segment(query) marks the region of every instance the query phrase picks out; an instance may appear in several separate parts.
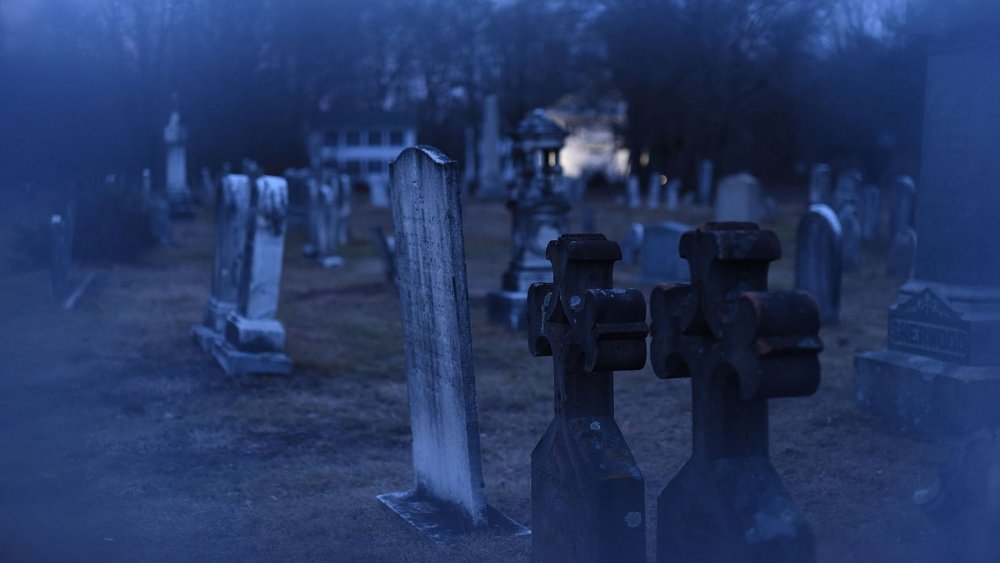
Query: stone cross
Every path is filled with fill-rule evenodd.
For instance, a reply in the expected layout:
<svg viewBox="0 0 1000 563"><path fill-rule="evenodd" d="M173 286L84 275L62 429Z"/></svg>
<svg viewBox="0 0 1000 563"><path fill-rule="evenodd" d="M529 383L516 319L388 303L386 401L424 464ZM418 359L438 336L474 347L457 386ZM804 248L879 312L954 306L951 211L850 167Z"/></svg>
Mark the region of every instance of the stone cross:
<svg viewBox="0 0 1000 563"><path fill-rule="evenodd" d="M239 282L242 271L242 257L245 249L247 222L250 199L249 178L245 175L228 174L222 178L221 189L216 191L214 255L210 298L205 306L203 324L192 327L192 334L205 351L210 351L216 342L221 339L229 313L235 310L239 294Z"/></svg>
<svg viewBox="0 0 1000 563"><path fill-rule="evenodd" d="M751 223L711 223L683 236L679 252L691 264L691 285L661 285L653 290L650 308L652 327L651 362L658 378L691 378L693 455L658 497L658 561L808 562L815 559L814 534L785 489L769 459L768 402L769 398L810 396L817 390L820 379L818 354L822 349L818 311L814 300L802 292L770 292L766 289L769 263L781 257L781 247L776 235Z"/></svg>
<svg viewBox="0 0 1000 563"><path fill-rule="evenodd" d="M414 487L408 491L379 495L377 499L434 542L449 543L476 529L513 536L529 532L487 505L482 474L479 427L471 342L468 289L465 262L459 171L458 164L433 147L420 146L405 149L390 166L392 214L395 227L397 277L400 299L411 420Z"/></svg>
<svg viewBox="0 0 1000 563"><path fill-rule="evenodd" d="M247 212L246 229L241 260L236 309L227 316L224 341L215 344L213 354L228 374L289 374L292 369L292 362L284 353L285 329L276 318L281 277L288 204L286 179L273 176L261 176L252 165L249 176L249 203Z"/></svg>
<svg viewBox="0 0 1000 563"><path fill-rule="evenodd" d="M614 370L639 370L646 364L645 296L635 289L613 289L612 276L614 262L621 258L620 246L601 235L564 235L549 244L545 253L553 266L554 282L534 284L529 291L529 348L533 356L553 356L555 387L555 418L532 453L532 560L538 562L561 561L588 562L645 562L645 535L644 480L614 419Z"/></svg>
<svg viewBox="0 0 1000 563"><path fill-rule="evenodd" d="M811 294L818 303L821 320L825 323L839 323L842 261L842 233L840 223L836 213L826 204L813 204L802 218L797 229L796 244L796 288Z"/></svg>

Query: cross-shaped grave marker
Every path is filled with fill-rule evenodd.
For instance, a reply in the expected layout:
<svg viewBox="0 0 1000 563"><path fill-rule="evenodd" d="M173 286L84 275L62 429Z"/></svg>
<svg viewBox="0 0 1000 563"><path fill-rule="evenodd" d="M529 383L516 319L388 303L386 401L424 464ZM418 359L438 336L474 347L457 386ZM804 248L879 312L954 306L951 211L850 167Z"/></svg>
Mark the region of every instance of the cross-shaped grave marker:
<svg viewBox="0 0 1000 563"><path fill-rule="evenodd" d="M712 223L682 236L679 253L690 262L692 284L660 286L651 295L652 334L651 359L656 374L662 378L691 378L693 402L693 455L658 497L658 561L804 562L815 559L814 533L785 490L768 457L768 398L808 396L817 390L820 379L818 354L822 349L818 308L811 296L802 292L770 292L766 289L769 263L781 257L781 247L776 235L751 223Z"/></svg>
<svg viewBox="0 0 1000 563"><path fill-rule="evenodd" d="M555 379L555 418L532 453L532 561L618 562L645 561L644 480L614 419L614 395L613 370L637 370L645 366L647 326L645 322L645 298L635 289L612 289L613 263L621 258L620 246L601 235L564 235L548 244L545 255L553 264L553 283L537 283L531 286L528 298L529 348L533 356L553 356Z"/></svg>

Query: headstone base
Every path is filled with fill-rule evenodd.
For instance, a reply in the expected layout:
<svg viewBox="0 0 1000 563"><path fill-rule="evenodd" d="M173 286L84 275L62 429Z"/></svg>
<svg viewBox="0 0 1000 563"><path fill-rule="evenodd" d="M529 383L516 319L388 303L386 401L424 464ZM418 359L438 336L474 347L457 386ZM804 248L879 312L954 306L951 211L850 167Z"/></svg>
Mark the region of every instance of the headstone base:
<svg viewBox="0 0 1000 563"><path fill-rule="evenodd" d="M284 349L285 335L284 329L280 322L274 319L248 319L232 313L228 318L225 329L225 338L228 343L240 351L249 352L279 353Z"/></svg>
<svg viewBox="0 0 1000 563"><path fill-rule="evenodd" d="M513 330L521 331L527 328L527 292L493 291L487 295L488 315L492 323L505 326Z"/></svg>
<svg viewBox="0 0 1000 563"><path fill-rule="evenodd" d="M283 353L271 352L250 352L240 351L224 340L219 339L212 348L212 354L226 373L230 375L264 374L277 375L287 375L292 372L293 364L290 358Z"/></svg>
<svg viewBox="0 0 1000 563"><path fill-rule="evenodd" d="M453 544L468 538L468 533L474 529L465 517L452 507L414 491L380 494L376 498L420 533L435 543L443 545ZM531 535L531 530L517 523L488 504L486 510L488 523L484 530L493 537L521 537Z"/></svg>
<svg viewBox="0 0 1000 563"><path fill-rule="evenodd" d="M206 303L203 325L209 330L221 334L225 329L228 315L236 309L234 303L228 303L211 297Z"/></svg>
<svg viewBox="0 0 1000 563"><path fill-rule="evenodd" d="M1000 426L1000 411L996 407L1000 399L1000 374L995 366L966 366L891 350L884 349L856 354L855 359L856 400L860 405L900 430L913 432L926 438L937 439L966 435L980 428Z"/></svg>
<svg viewBox="0 0 1000 563"><path fill-rule="evenodd" d="M196 343L206 352L211 353L216 345L222 342L223 338L221 333L213 330L209 327L204 325L193 325L191 328L191 334Z"/></svg>

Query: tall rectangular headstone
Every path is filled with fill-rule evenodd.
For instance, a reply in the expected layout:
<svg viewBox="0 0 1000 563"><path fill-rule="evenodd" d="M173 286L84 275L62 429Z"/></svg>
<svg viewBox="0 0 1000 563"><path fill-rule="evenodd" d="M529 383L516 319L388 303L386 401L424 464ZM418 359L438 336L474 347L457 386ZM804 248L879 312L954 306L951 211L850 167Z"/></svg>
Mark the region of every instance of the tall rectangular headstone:
<svg viewBox="0 0 1000 563"><path fill-rule="evenodd" d="M210 297L205 306L203 323L192 328L192 334L205 351L210 351L222 337L228 315L235 310L239 294L239 282L242 271L242 259L245 249L247 221L250 199L249 180L246 175L229 174L222 178L221 189L216 192L214 254Z"/></svg>
<svg viewBox="0 0 1000 563"><path fill-rule="evenodd" d="M284 353L285 334L284 327L276 318L282 269L287 212L287 181L280 177L250 175L249 201L237 296L236 309L228 314L224 331L224 339L214 344L213 353L226 372L232 374L289 374L292 369L292 362Z"/></svg>
<svg viewBox="0 0 1000 563"><path fill-rule="evenodd" d="M482 474L478 416L472 353L458 164L433 147L421 146L404 150L390 166L392 213L395 227L397 284L399 289L411 420L414 487L409 491L379 495L379 500L434 542L449 543L474 530L487 530L508 535L522 535L528 531L487 505Z"/></svg>

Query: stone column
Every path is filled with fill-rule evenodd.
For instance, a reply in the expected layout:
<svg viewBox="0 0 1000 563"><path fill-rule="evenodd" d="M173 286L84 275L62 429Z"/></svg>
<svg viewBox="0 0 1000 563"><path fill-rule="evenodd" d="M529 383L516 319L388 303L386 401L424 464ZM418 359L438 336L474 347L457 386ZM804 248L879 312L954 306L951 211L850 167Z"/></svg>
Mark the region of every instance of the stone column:
<svg viewBox="0 0 1000 563"><path fill-rule="evenodd" d="M919 236L913 273L889 311L888 348L856 355L857 397L859 403L895 425L929 436L964 434L981 427L1000 427L1000 304L1000 247L996 243L996 210L1000 209L1000 192L996 185L1000 172L1000 146L995 139L1000 126L1000 5L992 0L922 0L912 6L917 28L933 37L927 65L922 168L916 214Z"/></svg>

